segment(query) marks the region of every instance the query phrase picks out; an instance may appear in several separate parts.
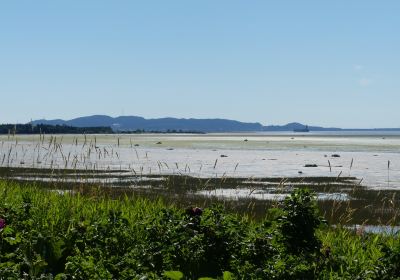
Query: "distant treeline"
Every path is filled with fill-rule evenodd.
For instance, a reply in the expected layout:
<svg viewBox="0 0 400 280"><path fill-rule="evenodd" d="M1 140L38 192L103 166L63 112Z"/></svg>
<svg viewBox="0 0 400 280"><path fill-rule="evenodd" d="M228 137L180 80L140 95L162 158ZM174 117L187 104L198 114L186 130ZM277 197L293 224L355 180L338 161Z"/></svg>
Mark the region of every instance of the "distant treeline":
<svg viewBox="0 0 400 280"><path fill-rule="evenodd" d="M65 125L57 125L37 124L37 125L28 123L30 124L4 124L0 125L0 134L110 134L117 133L126 134L161 133L172 133L170 134L176 133L203 134L204 132L195 131L189 130L179 130L169 129L164 131L139 129L135 130L129 130L113 131L111 127L102 126L100 127L77 127Z"/></svg>
<svg viewBox="0 0 400 280"><path fill-rule="evenodd" d="M107 134L114 133L110 127L76 127L64 125L50 125L40 124L36 125L28 124L4 124L0 126L0 134L86 134Z"/></svg>

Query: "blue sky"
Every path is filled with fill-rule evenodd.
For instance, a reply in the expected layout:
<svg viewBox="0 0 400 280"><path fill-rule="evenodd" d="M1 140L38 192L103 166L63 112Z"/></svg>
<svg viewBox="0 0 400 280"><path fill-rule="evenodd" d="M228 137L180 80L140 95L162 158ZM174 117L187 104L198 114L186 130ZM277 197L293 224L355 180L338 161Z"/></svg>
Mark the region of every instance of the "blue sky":
<svg viewBox="0 0 400 280"><path fill-rule="evenodd" d="M213 0L191 1L89 1L25 1L0 1L0 93L1 99L0 122L27 122L32 118L71 118L90 114L127 115L138 115L150 118L169 116L202 118L215 117L260 122L264 124L282 124L293 121L316 125L348 127L400 127L400 1L339 0L335 1L233 1Z"/></svg>

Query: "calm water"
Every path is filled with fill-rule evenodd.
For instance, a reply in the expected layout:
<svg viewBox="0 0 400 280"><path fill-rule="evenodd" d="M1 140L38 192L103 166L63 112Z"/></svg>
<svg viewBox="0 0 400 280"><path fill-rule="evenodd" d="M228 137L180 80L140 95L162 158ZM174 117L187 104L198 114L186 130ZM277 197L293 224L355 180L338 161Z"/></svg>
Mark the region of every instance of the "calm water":
<svg viewBox="0 0 400 280"><path fill-rule="evenodd" d="M0 136L0 166L10 166L91 169L124 169L143 174L185 174L202 177L286 177L319 176L355 176L364 185L370 188L395 189L400 188L400 132L357 132L339 132L293 133L289 132L275 133L221 134L190 135L176 134L109 135L66 135L46 136L42 138L38 135L18 135L14 137ZM307 165L316 165L316 167L304 167Z"/></svg>

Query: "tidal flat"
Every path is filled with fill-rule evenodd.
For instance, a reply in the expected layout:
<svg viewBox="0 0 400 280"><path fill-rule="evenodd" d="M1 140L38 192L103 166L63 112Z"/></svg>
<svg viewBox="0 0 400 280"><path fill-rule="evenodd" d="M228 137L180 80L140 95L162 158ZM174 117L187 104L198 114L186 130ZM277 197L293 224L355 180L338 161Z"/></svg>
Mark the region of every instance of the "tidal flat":
<svg viewBox="0 0 400 280"><path fill-rule="evenodd" d="M263 217L267 208L275 206L295 189L307 187L316 192L319 208L329 222L353 225L365 224L372 225L394 225L398 223L398 212L400 177L400 134L391 133L323 133L309 134L287 133L216 134L194 135L187 134L95 135L20 135L0 136L0 176L11 180L33 182L61 191L85 192L85 186L99 186L112 196L131 195L165 199L182 206L195 205L206 206L218 202L223 202L230 211L249 214L257 218Z"/></svg>
<svg viewBox="0 0 400 280"><path fill-rule="evenodd" d="M361 132L357 134L324 133L314 134L280 133L224 134L186 135L162 134L120 135L116 134L104 135L28 135L0 136L0 166L60 169L119 170L129 170L137 174L189 175L196 177L245 177L249 178L276 177L356 177L361 184L369 188L382 189L397 188L400 184L400 135L394 132L365 134Z"/></svg>

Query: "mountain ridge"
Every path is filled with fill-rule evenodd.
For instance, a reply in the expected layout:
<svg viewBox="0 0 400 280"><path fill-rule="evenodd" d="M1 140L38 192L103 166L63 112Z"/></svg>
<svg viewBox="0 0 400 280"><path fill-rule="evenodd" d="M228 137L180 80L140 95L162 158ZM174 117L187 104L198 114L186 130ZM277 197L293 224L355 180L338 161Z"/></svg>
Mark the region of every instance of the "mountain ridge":
<svg viewBox="0 0 400 280"><path fill-rule="evenodd" d="M258 122L242 122L235 120L216 118L207 118L203 119L189 118L175 118L171 117L157 118L151 118L147 119L139 116L123 116L113 117L106 115L92 115L74 118L69 120L55 119L50 120L42 119L32 121L31 124L61 125L65 125L77 127L102 127L106 126L110 127L115 131L133 131L137 130L154 131L164 131L173 130L188 131L211 132L251 132L274 131L292 131L306 128L306 125L296 122L292 122L285 125L270 125L264 126ZM362 129L344 129L336 127L331 127L313 126L307 125L309 131L348 131L352 130L359 131L381 131L385 130L394 131L400 131L400 128L384 128Z"/></svg>
<svg viewBox="0 0 400 280"><path fill-rule="evenodd" d="M33 124L67 125L71 126L82 127L109 126L115 131L146 130L160 131L175 130L189 131L212 132L227 132L236 131L240 132L251 131L262 131L263 127L260 123L241 122L233 120L214 118L215 119L175 118L169 117L161 118L147 119L137 116L120 116L115 118L105 115L94 115L90 116L80 117L69 120L55 119L51 120L41 119L30 122Z"/></svg>

